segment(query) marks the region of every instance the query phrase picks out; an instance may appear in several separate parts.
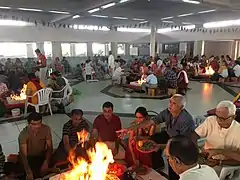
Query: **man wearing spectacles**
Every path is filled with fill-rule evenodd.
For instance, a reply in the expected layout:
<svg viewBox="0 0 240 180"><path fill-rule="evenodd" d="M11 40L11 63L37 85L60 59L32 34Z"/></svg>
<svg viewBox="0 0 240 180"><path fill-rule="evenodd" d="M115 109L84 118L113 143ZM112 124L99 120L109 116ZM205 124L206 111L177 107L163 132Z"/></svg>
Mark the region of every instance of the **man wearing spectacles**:
<svg viewBox="0 0 240 180"><path fill-rule="evenodd" d="M195 131L194 135L196 139L203 138L207 138L204 147L204 151L208 156L209 165L217 168L213 168L219 173L220 173L222 165L235 166L240 164L240 140L239 135L240 129L240 125L236 120L235 122L236 106L230 101L221 101L217 106L216 111L216 115L208 117L203 124L200 125Z"/></svg>
<svg viewBox="0 0 240 180"><path fill-rule="evenodd" d="M211 180L219 180L219 179L216 173L213 169L206 165L200 165L196 162L198 162L198 148L191 139L184 136L176 136L171 138L168 142L166 146L166 155L168 159L168 161L173 170L180 176L180 180L204 180L202 179Z"/></svg>

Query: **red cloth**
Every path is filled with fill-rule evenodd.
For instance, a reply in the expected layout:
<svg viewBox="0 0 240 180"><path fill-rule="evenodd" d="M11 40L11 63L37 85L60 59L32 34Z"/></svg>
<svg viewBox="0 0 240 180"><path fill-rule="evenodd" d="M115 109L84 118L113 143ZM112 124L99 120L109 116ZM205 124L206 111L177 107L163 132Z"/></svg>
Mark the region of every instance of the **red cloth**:
<svg viewBox="0 0 240 180"><path fill-rule="evenodd" d="M93 125L93 129L96 129L98 131L98 135L101 141L105 142L106 141L116 141L118 137L117 136L116 131L121 130L122 128L121 122L119 117L118 116L114 114L112 115L112 119L109 121L106 120L103 114L102 114L95 118Z"/></svg>
<svg viewBox="0 0 240 180"><path fill-rule="evenodd" d="M212 60L214 61L211 61L210 65L215 72L217 72L219 69L219 65L217 61L216 60Z"/></svg>
<svg viewBox="0 0 240 180"><path fill-rule="evenodd" d="M47 60L45 56L46 55L40 54L39 53L38 60L37 64L40 65L45 65L46 68L46 62Z"/></svg>

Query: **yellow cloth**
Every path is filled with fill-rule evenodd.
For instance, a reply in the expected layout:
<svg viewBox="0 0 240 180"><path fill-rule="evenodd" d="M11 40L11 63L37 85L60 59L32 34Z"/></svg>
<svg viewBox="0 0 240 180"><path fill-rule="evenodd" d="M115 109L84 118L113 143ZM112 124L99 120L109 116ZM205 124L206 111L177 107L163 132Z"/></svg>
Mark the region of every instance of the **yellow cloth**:
<svg viewBox="0 0 240 180"><path fill-rule="evenodd" d="M37 87L35 86L33 82L29 81L27 84L27 91L31 91L31 96L38 91ZM37 104L38 102L38 98L39 97L35 96L31 98L31 103L33 104ZM43 88L45 88L45 86L42 80L40 80L40 86Z"/></svg>
<svg viewBox="0 0 240 180"><path fill-rule="evenodd" d="M233 104L234 102L235 104L236 100L237 102L240 97L240 93L233 99Z"/></svg>

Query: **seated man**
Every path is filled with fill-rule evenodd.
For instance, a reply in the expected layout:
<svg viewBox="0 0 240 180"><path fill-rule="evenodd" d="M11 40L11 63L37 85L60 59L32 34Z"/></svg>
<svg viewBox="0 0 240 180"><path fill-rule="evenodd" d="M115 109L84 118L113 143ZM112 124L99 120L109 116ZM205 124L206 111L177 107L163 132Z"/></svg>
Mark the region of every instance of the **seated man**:
<svg viewBox="0 0 240 180"><path fill-rule="evenodd" d="M33 180L34 178L38 178L48 173L49 169L49 161L53 151L51 130L48 125L42 124L42 116L38 113L32 113L27 118L28 122L28 126L23 129L20 133L18 140L19 141L19 145L21 161L25 170L27 177L29 180Z"/></svg>
<svg viewBox="0 0 240 180"><path fill-rule="evenodd" d="M113 73L112 78L113 81L116 81L116 84L121 85L122 83L122 76L124 73L121 65L118 67L117 67Z"/></svg>
<svg viewBox="0 0 240 180"><path fill-rule="evenodd" d="M177 79L176 68L172 68L168 67L167 68L164 73L165 80L168 85L168 95L172 95L176 94L177 88Z"/></svg>
<svg viewBox="0 0 240 180"><path fill-rule="evenodd" d="M115 159L124 159L125 154L123 151L119 151L119 146L121 142L120 141L117 136L116 131L122 130L121 129L121 123L120 119L117 115L113 114L113 104L110 102L105 102L102 107L104 113L96 117L95 121L94 119L92 134L91 139L95 139L95 141L98 141L106 143L108 146L108 148L112 150Z"/></svg>
<svg viewBox="0 0 240 180"><path fill-rule="evenodd" d="M159 169L164 167L164 161L162 157L162 149L166 147L164 146L166 145L169 138L179 135L183 135L189 137L190 137L195 128L193 118L189 112L185 109L186 103L185 97L179 94L174 94L170 99L169 103L168 108L160 112L158 116L155 117L155 118L148 121L144 121L137 126L136 125L136 129L141 128L146 128L152 126L150 125L159 124L165 122L166 124L166 131L161 131L160 133L156 133L150 138L158 144L162 144L161 150L160 148L158 152L152 154L152 163L153 169ZM172 180L178 180L179 178L169 166L169 179Z"/></svg>
<svg viewBox="0 0 240 180"><path fill-rule="evenodd" d="M158 80L157 78L152 71L149 71L149 74L146 79L146 83L142 83L142 90L145 92L147 92L148 88L157 88L158 86Z"/></svg>
<svg viewBox="0 0 240 180"><path fill-rule="evenodd" d="M64 124L62 134L62 139L58 147L54 153L53 157L51 162L54 163L51 165L55 165L56 162L66 161L68 157L70 150L74 149L78 143L79 142L77 132L81 132L83 130L89 131L89 126L87 122L83 118L83 111L80 109L73 109L71 113L71 120Z"/></svg>
<svg viewBox="0 0 240 180"><path fill-rule="evenodd" d="M183 136L175 136L170 139L167 144L166 149L166 155L168 159L168 161L170 165L173 169L180 177L181 180L204 180L202 179L211 180L219 180L219 179L216 173L213 169L206 165L199 165L198 162L198 148L191 139L187 138Z"/></svg>
<svg viewBox="0 0 240 180"><path fill-rule="evenodd" d="M240 140L238 137L240 130L240 124L234 120L236 112L236 106L230 101L221 101L217 106L216 111L216 115L208 117L203 124L198 127L193 135L194 139L203 138L207 138L204 146L204 150L208 155L210 162L211 166L216 167L214 166L219 166L215 169L220 171L223 165L233 166L240 165Z"/></svg>
<svg viewBox="0 0 240 180"><path fill-rule="evenodd" d="M186 72L186 66L184 66L183 69L180 70L178 74L178 80L177 78L178 84L178 93L184 95L186 94L188 86L189 80L188 81L188 76Z"/></svg>
<svg viewBox="0 0 240 180"><path fill-rule="evenodd" d="M48 86L49 88L50 86L53 90L54 91L59 91L63 89L66 85L67 83L65 79L66 78L63 78L60 72L56 71L52 73L51 74L50 78L51 78L49 83ZM53 93L52 96L55 97L63 97L64 93L65 92L60 92L62 93Z"/></svg>

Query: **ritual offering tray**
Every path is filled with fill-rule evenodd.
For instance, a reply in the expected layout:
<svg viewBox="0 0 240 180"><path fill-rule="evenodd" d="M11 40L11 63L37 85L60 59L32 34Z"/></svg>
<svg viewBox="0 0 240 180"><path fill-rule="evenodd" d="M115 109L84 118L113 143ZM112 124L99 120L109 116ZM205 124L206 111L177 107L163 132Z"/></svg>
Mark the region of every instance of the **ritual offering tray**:
<svg viewBox="0 0 240 180"><path fill-rule="evenodd" d="M143 141L138 141L136 144L136 148L139 152L144 153L146 154L151 153L156 151L157 145L154 141L150 140L141 140Z"/></svg>

